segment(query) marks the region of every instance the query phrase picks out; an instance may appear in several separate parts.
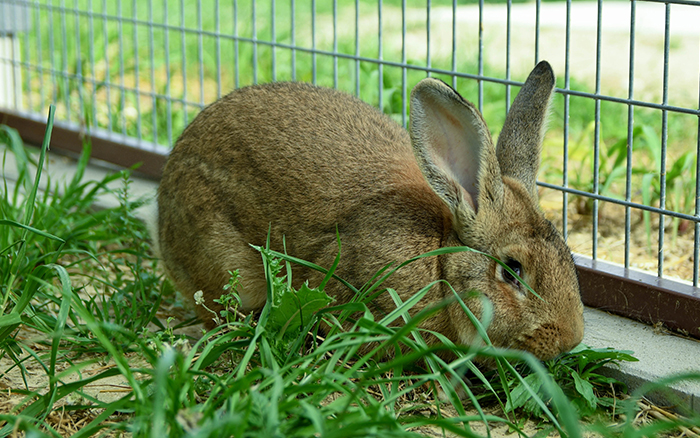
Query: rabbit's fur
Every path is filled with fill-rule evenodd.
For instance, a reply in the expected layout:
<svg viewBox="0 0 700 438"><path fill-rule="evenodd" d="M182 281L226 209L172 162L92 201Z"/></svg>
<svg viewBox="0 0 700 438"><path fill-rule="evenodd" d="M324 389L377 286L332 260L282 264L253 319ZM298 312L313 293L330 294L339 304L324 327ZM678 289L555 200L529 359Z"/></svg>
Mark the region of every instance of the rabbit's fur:
<svg viewBox="0 0 700 438"><path fill-rule="evenodd" d="M338 251L336 229L343 241L337 275L359 288L390 261L402 261L441 247L470 246L507 262L543 299L537 298L493 260L475 252L461 252L419 259L396 272L383 286L395 289L404 300L437 279L447 280L457 292L481 291L493 304L494 318L487 331L494 345L526 350L545 360L574 347L583 337L583 319L577 274L570 251L559 233L539 210L535 182L546 113L554 85L554 75L548 63L541 62L532 72L510 110L495 149L484 120L474 106L441 81L428 78L416 85L411 96L411 134L374 108L345 93L301 83L278 83L240 88L204 109L184 131L167 161L159 190L157 238L168 275L187 297L201 289L210 308L229 278L227 271L238 269L242 277L242 302L245 309L260 309L267 298L260 254L249 245L264 245L270 229L272 249L282 250L283 236L288 254L330 268ZM455 301L421 324L461 344L472 343L476 330ZM413 311L454 296L442 281L434 286ZM351 300L351 292L338 281L330 281L325 290L340 303ZM319 284L322 274L294 266L293 279ZM372 308L379 316L395 307L387 292L377 297ZM481 315L482 299L469 298L466 303L475 314ZM210 321L212 316L201 310L200 317Z"/></svg>

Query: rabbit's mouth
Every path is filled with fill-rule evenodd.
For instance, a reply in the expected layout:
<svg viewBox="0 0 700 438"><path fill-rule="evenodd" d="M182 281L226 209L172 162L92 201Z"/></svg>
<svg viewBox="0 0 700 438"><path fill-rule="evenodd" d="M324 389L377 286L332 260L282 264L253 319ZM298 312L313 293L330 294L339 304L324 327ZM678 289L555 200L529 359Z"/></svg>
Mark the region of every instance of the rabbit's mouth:
<svg viewBox="0 0 700 438"><path fill-rule="evenodd" d="M569 325L559 324L544 324L539 326L531 333L518 339L511 348L522 350L532 353L539 359L543 361L554 359L561 354L569 351L581 342L583 336L582 323L579 331L578 326L575 322Z"/></svg>

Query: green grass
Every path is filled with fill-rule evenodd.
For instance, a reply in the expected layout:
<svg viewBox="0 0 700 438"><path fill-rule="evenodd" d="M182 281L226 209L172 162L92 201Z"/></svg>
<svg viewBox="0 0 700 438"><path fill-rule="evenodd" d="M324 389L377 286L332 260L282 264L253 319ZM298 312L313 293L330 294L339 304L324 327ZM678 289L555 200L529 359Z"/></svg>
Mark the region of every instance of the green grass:
<svg viewBox="0 0 700 438"><path fill-rule="evenodd" d="M223 293L235 309L221 316L225 324L195 341L176 334L169 318L162 323L155 313L162 299L170 306L178 303L147 253L145 229L132 213L141 203L130 199L127 170L97 181L82 181L90 147L79 160L76 175L65 184L48 182L46 192L37 191L47 142L38 159L26 151L13 129L3 127L0 139L17 158L17 189L5 184L0 198L2 253L2 314L0 318L0 357L15 364L0 372L0 378L17 368L26 376L36 363L45 377L43 385L14 387L11 392L25 396L0 417L0 436L65 436L55 416L85 416L76 436L127 436L346 437L419 436L417 427L428 427L457 436L483 436L474 429L481 423L505 424L518 433L524 418L533 417L544 434L550 430L573 438L592 428L607 436L639 437L682 426L700 426L698 415L641 427L632 423L642 391L617 406L627 419L612 427L606 390L617 383L597 372L604 363L633 359L625 352L582 348L542 365L529 354L491 347L482 323L463 307L483 337L477 346L458 346L443 338L444 345L428 346L417 324L433 310L425 310L412 317L407 312L431 285L403 304L394 292L397 310L377 321L362 300L378 289L394 267L379 272L371 284L356 292L357 301L340 306L330 303L322 287L293 289L282 268L287 263L301 263L318 270L323 268L259 247L268 285L268 303L257 318L236 313L237 273ZM111 400L95 396L87 388L118 377L127 390ZM121 205L111 209L94 209L98 196L116 196ZM473 364L475 356L490 357L496 368L486 373ZM319 338L319 324L331 329ZM490 320L487 301L482 321ZM122 180L121 188L115 189L107 184ZM28 338L22 334L28 330L41 335ZM330 278L336 266L331 266L325 277ZM469 375L470 384L457 377ZM698 374L677 378L698 379ZM446 350L454 359L444 360Z"/></svg>

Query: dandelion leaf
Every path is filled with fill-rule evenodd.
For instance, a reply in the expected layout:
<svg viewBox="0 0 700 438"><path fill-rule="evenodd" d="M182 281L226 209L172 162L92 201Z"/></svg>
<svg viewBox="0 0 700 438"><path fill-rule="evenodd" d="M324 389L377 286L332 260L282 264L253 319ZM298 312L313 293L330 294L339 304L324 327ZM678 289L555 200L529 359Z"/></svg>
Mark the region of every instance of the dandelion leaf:
<svg viewBox="0 0 700 438"><path fill-rule="evenodd" d="M306 283L297 291L292 288L286 288L275 294L267 327L270 330L277 331L279 338L286 333L294 333L307 324L316 312L328 305L333 300L322 290L309 288Z"/></svg>

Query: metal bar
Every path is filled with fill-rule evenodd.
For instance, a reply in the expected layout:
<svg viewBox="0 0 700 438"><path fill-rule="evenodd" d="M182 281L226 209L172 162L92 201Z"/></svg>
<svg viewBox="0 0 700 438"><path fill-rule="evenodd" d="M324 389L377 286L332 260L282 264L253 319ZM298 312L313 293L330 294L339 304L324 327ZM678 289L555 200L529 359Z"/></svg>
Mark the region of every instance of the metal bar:
<svg viewBox="0 0 700 438"><path fill-rule="evenodd" d="M117 0L117 14L120 18L117 22L119 51L119 73L120 95L120 117L122 134L125 135L127 130L126 123L126 119L124 114L124 110L126 106L126 98L124 88L125 88L124 75L124 54L123 31L123 26L121 18L122 15L122 0Z"/></svg>
<svg viewBox="0 0 700 438"><path fill-rule="evenodd" d="M456 24L457 18L457 0L453 0L452 3L452 64L451 68L452 86L455 90L457 87L457 79L456 75L457 67L457 49L456 45L457 37L457 28Z"/></svg>
<svg viewBox="0 0 700 438"><path fill-rule="evenodd" d="M564 94L564 109L563 132L563 152L562 187L568 187L569 181L569 171L568 167L569 159L569 140L570 134L569 130L570 106L570 94ZM570 63L571 21L571 14L572 0L567 0L566 3L565 58L565 89L570 90ZM562 191L562 234L565 242L568 238L568 191Z"/></svg>
<svg viewBox="0 0 700 438"><path fill-rule="evenodd" d="M478 74L479 78L484 78L484 34L483 36L484 28L483 22L484 4L484 0L479 0L479 16L478 39ZM483 99L484 95L483 88L484 81L480 79L477 81L478 85L478 107L479 111L483 112Z"/></svg>
<svg viewBox="0 0 700 438"><path fill-rule="evenodd" d="M432 60L431 59L431 0L427 0L426 5L426 67L430 70ZM430 71L428 71L428 77L430 77Z"/></svg>
<svg viewBox="0 0 700 438"><path fill-rule="evenodd" d="M256 0L252 0L252 32L253 54L253 83L256 84L258 83L258 51L257 28Z"/></svg>
<svg viewBox="0 0 700 438"><path fill-rule="evenodd" d="M104 77L105 94L107 109L107 126L108 130L113 131L112 120L111 87L111 75L110 71L109 56L104 56L105 70L105 79ZM108 22L106 18L103 18L102 22L104 54L109 53L108 26ZM105 14L107 9L107 0L102 0L102 9Z"/></svg>
<svg viewBox="0 0 700 438"><path fill-rule="evenodd" d="M593 183L593 194L599 194L600 160L600 111L601 101L596 99L595 104L594 154ZM598 0L596 50L596 78L595 93L600 95L601 85L601 58L602 36L602 9L603 5L602 0ZM597 259L598 234L599 216L598 218L599 207L598 200L593 198L592 221L592 259Z"/></svg>
<svg viewBox="0 0 700 438"><path fill-rule="evenodd" d="M84 103L84 87L85 83L83 79L83 64L80 32L81 28L79 17L76 13L73 16L75 29L76 59L76 74L77 78L76 82L79 102L79 110L78 119L87 124ZM73 1L76 9L79 1L78 0Z"/></svg>
<svg viewBox="0 0 700 438"><path fill-rule="evenodd" d="M511 20L512 0L507 0L506 9L506 69L506 81L511 79L510 53L511 43ZM510 85L506 85L505 90L505 111L507 116L510 108L511 96L511 89Z"/></svg>
<svg viewBox="0 0 700 438"><path fill-rule="evenodd" d="M203 53L202 18L202 9L201 0L197 0L197 27L198 31L197 33L198 55L199 77L199 82L200 100L200 105L204 105L204 60Z"/></svg>
<svg viewBox="0 0 700 438"><path fill-rule="evenodd" d="M166 128L168 144L173 144L172 119L171 76L170 70L169 43L169 32L167 29L164 33L164 55L166 79L165 90L165 95L164 99L166 103ZM168 0L163 0L163 6L164 24L168 24L168 7L167 9Z"/></svg>
<svg viewBox="0 0 700 438"><path fill-rule="evenodd" d="M143 129L142 122L142 116L140 102L140 79L139 60L138 27L135 23L132 26L133 36L134 57L135 95L135 102L137 118L137 139L141 142ZM137 0L132 0L132 15L135 20L137 17L137 7L138 5ZM82 87L82 81L81 83L81 89ZM76 1L77 6L77 0Z"/></svg>
<svg viewBox="0 0 700 438"><path fill-rule="evenodd" d="M295 0L290 0L290 21L291 19L290 28L290 43L293 48L291 50L291 80L296 82L296 36L295 13Z"/></svg>
<svg viewBox="0 0 700 438"><path fill-rule="evenodd" d="M402 121L402 126L405 128L407 124L407 69L402 67L402 107L401 111ZM406 0L402 0L402 58L401 62L405 65L407 61L406 54Z"/></svg>
<svg viewBox="0 0 700 438"><path fill-rule="evenodd" d="M14 38L12 42L12 62L11 67L13 80L11 85L13 89L14 101L13 103L15 110L22 110L24 107L24 98L23 100L24 93L22 88L21 73L22 73L17 60L21 60L22 55L20 47L20 38ZM21 15L22 19L25 19L23 15ZM26 50L25 48L25 53L29 53ZM17 16L17 20L21 19ZM30 84L29 80L26 84ZM29 44L23 44L26 46Z"/></svg>
<svg viewBox="0 0 700 438"><path fill-rule="evenodd" d="M535 57L534 61L535 65L538 63L539 59L540 31L540 20L541 4L541 0L536 0L536 12L535 35Z"/></svg>
<svg viewBox="0 0 700 438"><path fill-rule="evenodd" d="M217 88L217 99L222 97L222 77L221 54L221 40L220 17L220 4L219 0L215 0L214 8L215 12L215 31L217 35L215 40L216 54L216 66ZM200 30L204 31L202 30L200 24Z"/></svg>
<svg viewBox="0 0 700 438"><path fill-rule="evenodd" d="M49 24L48 28L49 44L49 60L51 76L51 89L52 93L51 98L51 103L56 103L56 92L57 88L56 81L55 57L54 40L53 17L52 11L51 13L50 11L48 20Z"/></svg>
<svg viewBox="0 0 700 438"><path fill-rule="evenodd" d="M700 268L700 221L694 223L694 239L693 262L693 285L697 288L699 284ZM696 164L695 177L696 181L695 192L695 216L700 218L700 118L698 118L697 142L696 155ZM698 108L700 108L700 87L699 85Z"/></svg>
<svg viewBox="0 0 700 438"><path fill-rule="evenodd" d="M355 0L355 95L360 98L360 62L358 58L360 57L360 34L359 21L360 15L359 0Z"/></svg>
<svg viewBox="0 0 700 438"><path fill-rule="evenodd" d="M378 107L380 111L384 112L383 101L383 66L386 64L383 61L383 54L382 31L382 0L378 0Z"/></svg>
<svg viewBox="0 0 700 438"><path fill-rule="evenodd" d="M32 103L32 96L31 87L32 79L30 74L26 74L25 77L26 108L32 111L35 109ZM30 52L29 48L30 44L28 43L23 44L24 48L24 58L26 62L30 62ZM32 19L29 17L26 18L28 22ZM20 107L16 109L21 109Z"/></svg>
<svg viewBox="0 0 700 438"><path fill-rule="evenodd" d="M185 25L185 15L184 0L180 0L180 36L181 48L182 64L181 68L182 82L182 100L186 101L188 93L187 86L187 67L188 63L187 58L187 53ZM187 125L189 122L188 117L187 106L186 103L183 107L184 124Z"/></svg>
<svg viewBox="0 0 700 438"><path fill-rule="evenodd" d="M234 0L233 6L234 6L233 10L234 42L234 60L235 64L234 79L234 84L235 88L240 88L240 73L239 50L239 42L240 40L238 30L238 4L237 0Z"/></svg>
<svg viewBox="0 0 700 438"><path fill-rule="evenodd" d="M592 98L604 101L635 105L655 109L667 110L694 115L700 115L700 110L693 109L674 106L607 96L597 93L589 93L575 90L557 89L558 92L575 96ZM222 35L223 38L236 39L243 42L254 42L260 45L274 46L280 48L293 49L317 54L332 56L335 54L331 51L304 48L282 43L275 43L243 37L237 37ZM374 58L359 57L359 61L373 63L388 66L404 68L428 72L429 68L420 66ZM520 86L524 83L517 81L488 77L479 78L479 75L475 75L466 73L454 72L454 75L459 78L482 79L491 82L506 85L513 85ZM436 69L430 69L430 71L441 74L451 75L452 70ZM336 53L339 58L358 60L356 56L340 53ZM181 28L169 26L168 27L174 30L178 30ZM210 34L215 35L214 33L204 31L204 35Z"/></svg>
<svg viewBox="0 0 700 438"><path fill-rule="evenodd" d="M150 70L150 87L152 95L151 103L153 108L151 117L152 131L153 131L152 138L153 143L158 143L158 132L157 103L155 79L154 31L153 26L149 26L149 48ZM153 10L153 0L148 0L148 13L149 21L153 22L154 17Z"/></svg>
<svg viewBox="0 0 700 438"><path fill-rule="evenodd" d="M557 89L557 92L574 96L598 99L602 101L628 104L653 109L666 110L698 116L700 113L700 109L687 108L629 99L603 95L575 90ZM419 71L448 75L452 74L451 70L430 68L423 66L403 63L374 58L358 57L348 54L338 53L337 57L341 58L373 63ZM278 48L292 49L314 54L333 56L333 52L316 49L314 44L311 49L278 42L276 43L239 36L233 35L221 35L222 38L244 42L255 43L259 45L274 46ZM473 74L458 72L453 72L458 78L473 79L508 85L522 86L522 82L491 77L483 77ZM139 24L183 32L195 32L197 31L167 24L152 23L136 20ZM116 17L108 14L93 14L95 16L107 19L116 19ZM202 31L204 36L216 36L215 31ZM55 7L41 6L50 10L61 10L61 8ZM651 1L649 0L637 0L641 1ZM315 4L315 0L311 3Z"/></svg>
<svg viewBox="0 0 700 438"><path fill-rule="evenodd" d="M333 10L332 14L333 24L333 54L333 87L337 89L338 87L338 50L337 17L337 0L333 0Z"/></svg>
<svg viewBox="0 0 700 438"><path fill-rule="evenodd" d="M42 69L43 65L42 33L41 30L43 26L41 26L41 11L37 8L35 8L35 17L36 21L35 26L37 46L37 64L39 67L37 70L39 78L40 96L40 107L42 108L46 107L44 77ZM93 63L93 77L94 75L94 61ZM35 6L38 1L39 0L35 0ZM91 45L93 40L95 39L91 39ZM96 120L94 116L92 120ZM94 104L93 106L93 112L94 110Z"/></svg>
<svg viewBox="0 0 700 438"><path fill-rule="evenodd" d="M632 173L634 142L633 134L634 128L634 105L628 105L627 142L626 172L625 191L625 202L631 202L632 186ZM636 1L632 0L630 4L630 45L628 87L628 99L634 99L634 71L635 37L636 5ZM631 228L631 208L625 205L625 227L624 232L625 236L624 259L624 267L629 268L630 264Z"/></svg>
<svg viewBox="0 0 700 438"><path fill-rule="evenodd" d="M385 60L379 60L375 58L361 57L357 58L353 55L341 53L337 53L337 56L342 59L349 59L386 66L404 68L415 71L430 72L449 76L453 75L459 78L479 80L496 84L522 86L523 82L474 74L459 72L454 73L450 70L434 68L429 69L423 66ZM585 97L599 100L605 102L612 102L639 107L669 111L684 114L689 114L695 116L700 116L700 109L695 109L655 103L603 95L562 88L555 88L556 92L566 96ZM317 50L301 47L296 47L297 50L310 53L324 55L333 56L333 52L326 51L317 49ZM51 72L51 69L38 69L25 62L20 63L26 68L34 68L41 71L47 72ZM249 38L240 37L236 40L243 42L252 42L253 40ZM288 44L276 43L277 47L292 48ZM272 45L270 42L262 41L256 41L260 45Z"/></svg>
<svg viewBox="0 0 700 438"><path fill-rule="evenodd" d="M13 95L13 82L10 77L6 79L4 73L6 68L12 64L13 57L11 53L4 52L12 50L8 47L13 43L11 39L2 38L7 34L0 33L0 44L2 56L0 56L0 75L4 79L0 85L0 95L9 97ZM11 102L8 101L7 105L16 107L16 98ZM14 8L10 4L9 11L10 15L14 15ZM0 8L4 8L4 4L0 4ZM5 17L2 17L2 21L5 22ZM9 20L14 20L13 16Z"/></svg>
<svg viewBox="0 0 700 438"><path fill-rule="evenodd" d="M624 206L629 206L636 209L678 218L694 222L700 222L700 216L696 216L658 208L632 202L627 202L623 200L601 195L552 184L541 181L537 181L537 185L551 189L562 191L572 194L589 198L600 201L603 201Z"/></svg>
<svg viewBox="0 0 700 438"><path fill-rule="evenodd" d="M275 17L276 15L275 0L271 0L271 11L270 15L271 25L271 41L274 43L271 47L271 68L272 82L277 81L276 56L277 55L276 51L277 49L275 45L277 39L276 34L276 24Z"/></svg>
<svg viewBox="0 0 700 438"><path fill-rule="evenodd" d="M12 80L9 86L13 96L13 100L12 104L15 110L23 110L23 92L21 80L21 70L17 61L19 59L21 60L22 55L20 51L20 38L12 38L10 43L11 45L11 59L10 65ZM14 21L18 21L22 16L19 11L15 17L15 9L11 6L11 19Z"/></svg>
<svg viewBox="0 0 700 438"><path fill-rule="evenodd" d="M71 120L70 90L70 86L68 78L64 74L68 72L68 50L67 46L68 44L66 20L66 14L62 13L60 16L60 22L61 40L64 44L61 44L61 50L62 62L61 73L63 73L63 82L62 80L64 91L65 117L67 120ZM61 0L61 5L65 8L65 0Z"/></svg>
<svg viewBox="0 0 700 438"><path fill-rule="evenodd" d="M317 85L317 57L316 34L316 1L312 0L311 5L311 28L312 48L311 52L312 56L312 83Z"/></svg>
<svg viewBox="0 0 700 438"><path fill-rule="evenodd" d="M659 206L661 210L665 209L666 197L666 170L667 148L668 124L668 112L663 109L662 114L661 155L661 159L659 173L660 182L659 199ZM668 76L670 45L670 4L667 3L665 9L664 57L663 72L663 89L662 102L665 106L668 102ZM659 215L658 260L658 276L663 277L664 257L664 233L665 219L663 215Z"/></svg>

